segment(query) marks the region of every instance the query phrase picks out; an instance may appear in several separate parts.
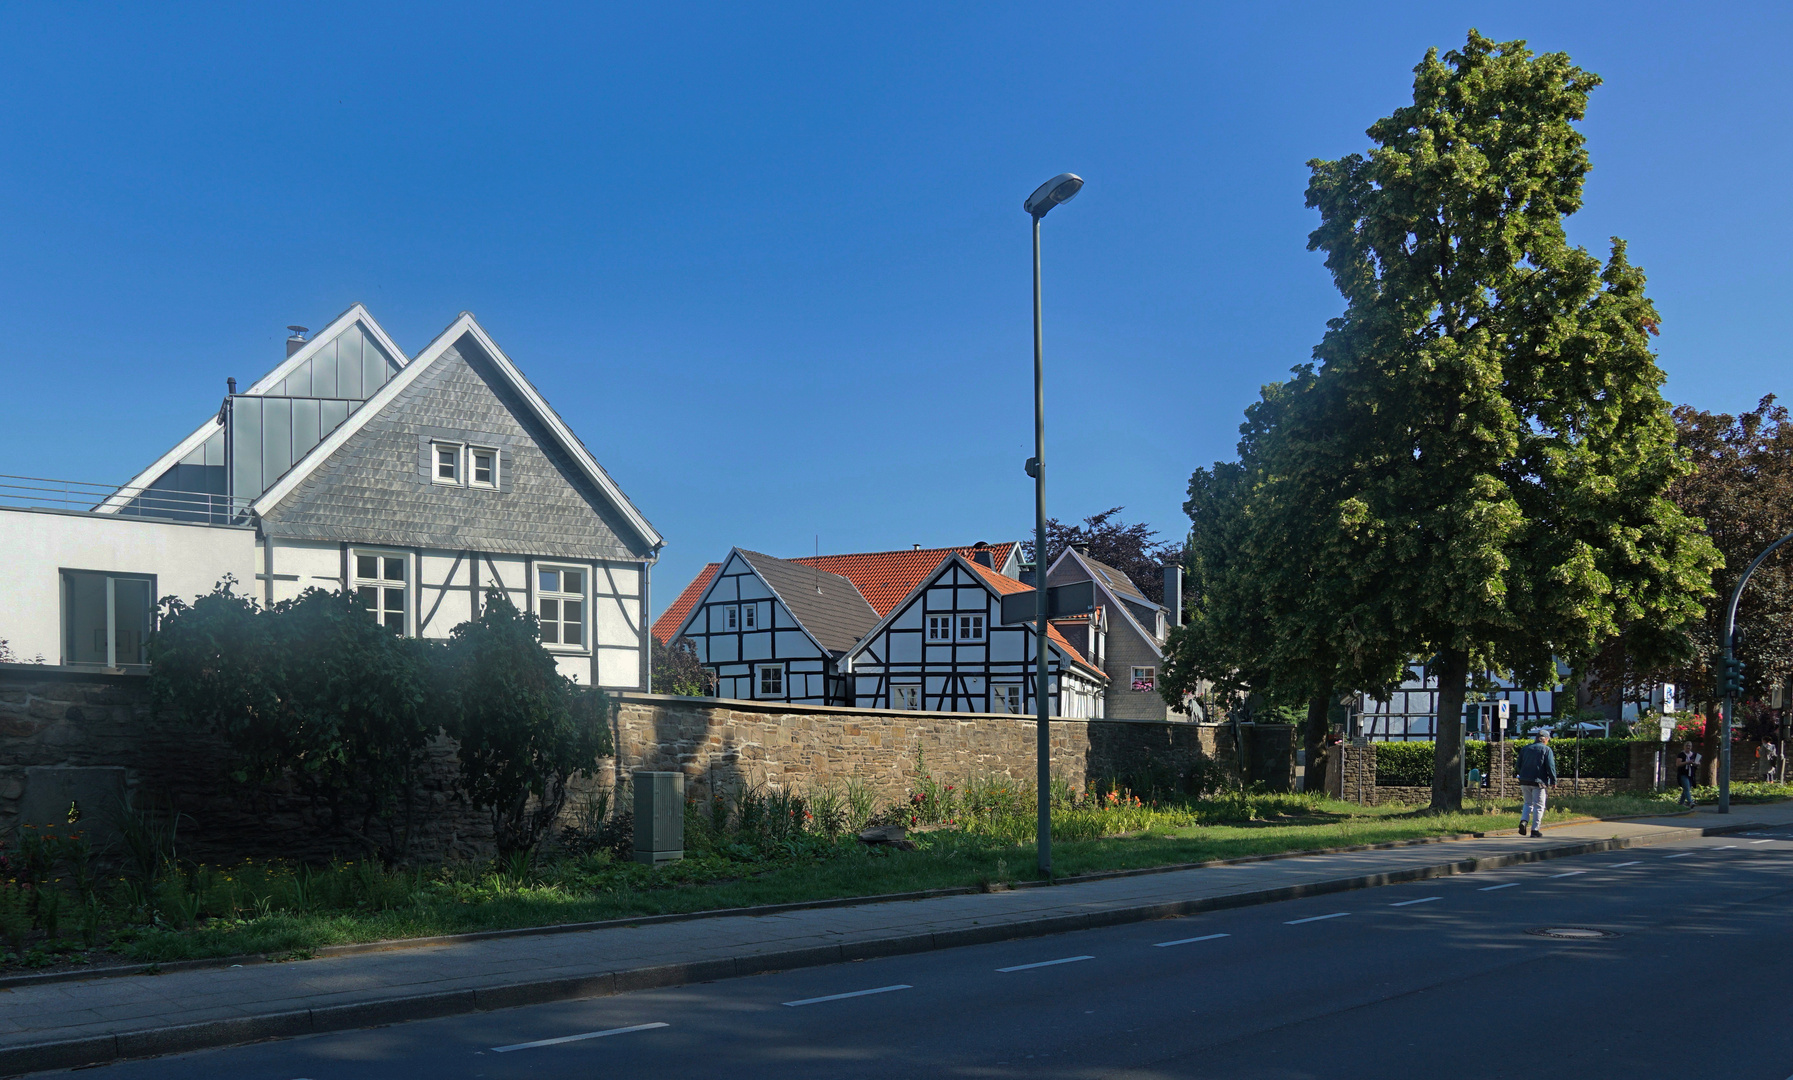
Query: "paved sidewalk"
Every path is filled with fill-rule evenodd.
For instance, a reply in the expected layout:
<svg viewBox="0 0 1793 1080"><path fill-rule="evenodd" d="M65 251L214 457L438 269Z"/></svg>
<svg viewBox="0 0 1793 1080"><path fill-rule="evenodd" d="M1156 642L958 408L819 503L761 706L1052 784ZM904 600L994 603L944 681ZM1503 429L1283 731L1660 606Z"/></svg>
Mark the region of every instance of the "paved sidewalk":
<svg viewBox="0 0 1793 1080"><path fill-rule="evenodd" d="M1793 827L1793 802L1640 821L1587 823L1550 829L1545 838L1490 837L1382 850L1306 856L993 893L628 926L548 935L498 938L295 962L12 987L0 991L0 1075L243 1042L731 977L769 971L1047 934L1421 879L1624 846L1672 842L1704 831Z"/></svg>

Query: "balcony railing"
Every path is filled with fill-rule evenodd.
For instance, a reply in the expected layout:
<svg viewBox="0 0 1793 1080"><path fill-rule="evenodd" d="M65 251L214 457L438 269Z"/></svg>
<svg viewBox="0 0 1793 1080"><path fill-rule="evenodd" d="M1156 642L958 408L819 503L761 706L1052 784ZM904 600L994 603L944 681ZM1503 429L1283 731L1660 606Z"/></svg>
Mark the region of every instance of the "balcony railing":
<svg viewBox="0 0 1793 1080"><path fill-rule="evenodd" d="M175 490L157 487L109 484L0 474L0 507L99 512L124 516L222 524L247 522L250 500L223 494Z"/></svg>

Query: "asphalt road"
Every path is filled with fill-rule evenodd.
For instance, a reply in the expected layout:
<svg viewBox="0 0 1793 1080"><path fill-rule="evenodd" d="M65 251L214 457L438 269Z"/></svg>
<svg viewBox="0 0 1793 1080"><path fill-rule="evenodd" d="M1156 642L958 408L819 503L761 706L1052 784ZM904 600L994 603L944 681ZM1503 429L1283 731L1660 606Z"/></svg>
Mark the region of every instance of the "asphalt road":
<svg viewBox="0 0 1793 1080"><path fill-rule="evenodd" d="M553 1077L748 1078L916 1077L1213 1078L1268 1080L1422 1077L1604 1080L1651 1077L1786 1080L1793 1076L1793 1026L1787 1023L1793 943L1793 830L1636 849L1173 920L241 1047L115 1065L83 1074L96 1080L209 1077L249 1080L371 1080ZM1538 936L1547 927L1616 934L1582 940Z"/></svg>

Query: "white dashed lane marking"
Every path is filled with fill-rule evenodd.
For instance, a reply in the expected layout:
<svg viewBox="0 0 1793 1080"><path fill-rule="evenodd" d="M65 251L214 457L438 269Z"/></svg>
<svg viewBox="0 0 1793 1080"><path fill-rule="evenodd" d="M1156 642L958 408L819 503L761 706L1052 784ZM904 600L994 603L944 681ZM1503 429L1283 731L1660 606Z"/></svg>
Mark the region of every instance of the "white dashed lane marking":
<svg viewBox="0 0 1793 1080"><path fill-rule="evenodd" d="M1561 878L1583 874L1589 872L1585 870L1572 870L1566 872L1550 875L1551 879Z"/></svg>
<svg viewBox="0 0 1793 1080"><path fill-rule="evenodd" d="M833 1001L879 994L914 988L908 984L896 984L888 986L786 1002L781 1003L788 1007L798 1007Z"/></svg>
<svg viewBox="0 0 1793 1080"><path fill-rule="evenodd" d="M1696 854L1696 852L1683 852L1678 854L1665 856L1668 859L1675 859L1685 857Z"/></svg>
<svg viewBox="0 0 1793 1080"><path fill-rule="evenodd" d="M1230 936L1224 932L1157 943L1153 947L1168 947L1213 940Z"/></svg>
<svg viewBox="0 0 1793 1080"><path fill-rule="evenodd" d="M996 969L1000 972L1014 972L1081 961L1093 960L1094 956L1088 955L1077 956Z"/></svg>
<svg viewBox="0 0 1793 1080"><path fill-rule="evenodd" d="M1630 860L1632 861L1623 862L1615 864L1611 864L1607 869L1614 869L1637 865L1641 864L1641 860Z"/></svg>
<svg viewBox="0 0 1793 1080"><path fill-rule="evenodd" d="M1329 914L1294 920L1285 922L1285 925L1295 925L1347 916L1352 912L1336 912Z"/></svg>
<svg viewBox="0 0 1793 1080"><path fill-rule="evenodd" d="M1511 882L1503 884L1479 888L1478 891L1494 891L1514 887L1521 883L1518 882Z"/></svg>
<svg viewBox="0 0 1793 1080"><path fill-rule="evenodd" d="M1391 907L1401 907L1441 900L1442 896L1429 896L1390 904Z"/></svg>
<svg viewBox="0 0 1793 1080"><path fill-rule="evenodd" d="M507 1053L513 1051L557 1045L635 1032L670 1027L666 1022L657 1022L644 1024L522 1043L493 1048L494 1053Z"/></svg>

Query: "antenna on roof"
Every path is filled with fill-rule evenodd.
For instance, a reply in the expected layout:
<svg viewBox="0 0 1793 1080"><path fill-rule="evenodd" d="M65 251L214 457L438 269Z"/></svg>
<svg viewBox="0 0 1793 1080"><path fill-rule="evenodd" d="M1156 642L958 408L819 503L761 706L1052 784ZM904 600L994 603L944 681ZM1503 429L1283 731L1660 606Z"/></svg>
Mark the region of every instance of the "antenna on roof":
<svg viewBox="0 0 1793 1080"><path fill-rule="evenodd" d="M822 595L822 590L819 577L819 534L815 535L815 556L818 562L813 568L815 572L815 587L817 595Z"/></svg>

